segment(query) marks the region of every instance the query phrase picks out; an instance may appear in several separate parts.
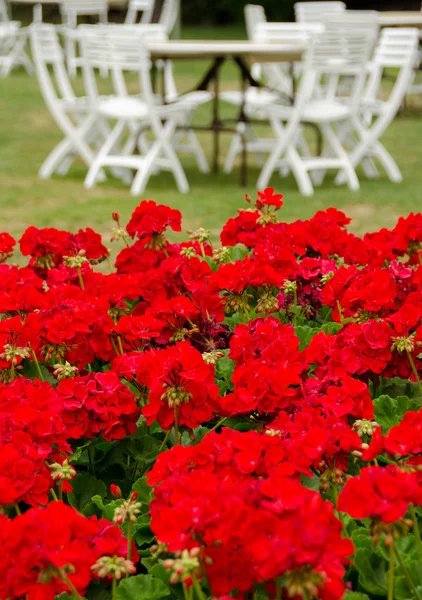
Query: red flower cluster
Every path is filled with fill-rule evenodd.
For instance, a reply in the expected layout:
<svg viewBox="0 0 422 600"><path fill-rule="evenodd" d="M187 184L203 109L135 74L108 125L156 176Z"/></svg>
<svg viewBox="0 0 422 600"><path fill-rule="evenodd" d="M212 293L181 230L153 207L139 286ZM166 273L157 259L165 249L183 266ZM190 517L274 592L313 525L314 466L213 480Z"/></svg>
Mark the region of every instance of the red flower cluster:
<svg viewBox="0 0 422 600"><path fill-rule="evenodd" d="M173 551L189 548L199 547L212 591L217 595L226 594L235 589L246 591L255 583L270 582L284 575L287 580L286 587L293 594L302 594L304 590L325 599L341 598L344 592L342 578L347 558L353 551L351 541L341 538L341 522L334 516L332 504L323 500L319 494L303 487L296 478L290 477L291 467L284 462L275 437L254 433L240 433L225 428L221 435L210 434L195 448L176 447L159 458L149 477L150 483L155 483L155 498L151 504L152 527L158 539Z"/></svg>
<svg viewBox="0 0 422 600"><path fill-rule="evenodd" d="M13 504L22 500L28 504L34 506L47 504L49 491L54 484L48 464L61 463L69 456L71 450L67 442L67 433L62 420L63 404L53 387L48 383L20 379L0 388L0 505ZM65 481L65 490L71 490L69 484Z"/></svg>
<svg viewBox="0 0 422 600"><path fill-rule="evenodd" d="M102 435L106 440L121 439L128 435L135 433L137 420L140 415L140 411L135 400L134 395L127 386L121 383L117 375L113 371L102 373L94 373L82 377L68 378L61 380L57 388L57 393L63 404L63 421L67 429L68 437L75 439L83 437L90 438Z"/></svg>
<svg viewBox="0 0 422 600"><path fill-rule="evenodd" d="M377 518L386 523L391 523L403 517L407 510L410 503L420 506L422 505L422 489L415 473L405 471L393 465L389 465L385 468L375 467L368 467L361 470L360 475L347 481L339 497L338 509L349 514L355 519Z"/></svg>
<svg viewBox="0 0 422 600"><path fill-rule="evenodd" d="M53 502L45 508L32 509L11 521L2 515L1 520L0 546L1 550L0 569L0 598L16 599L24 597L30 600L53 600L55 596L64 592L71 593L69 582L82 597L91 580L95 577L93 567L98 559L105 556L127 558L127 541L118 527L105 520L88 519L80 514L74 509L60 502ZM134 543L132 549L132 561L136 562L139 558Z"/></svg>
<svg viewBox="0 0 422 600"><path fill-rule="evenodd" d="M134 567L126 564L127 543L120 529L106 521L86 518L58 501L40 509L57 494L68 491L75 472L70 459L78 470L72 501L77 503L80 478L87 477L86 438L94 449L89 471L109 484L119 506L118 522L146 549L147 515L134 490L126 501L124 496L155 460L148 478L155 491L151 507L152 530L163 544L151 553L174 552L175 556L161 563L173 572L169 581L196 585L197 578L216 595L266 593L272 597L283 595L334 600L344 595L344 572L353 549L332 509L340 490L337 508L360 520L370 517L379 534L411 527L405 516L410 503L421 506L420 483L422 412L415 388L422 392L422 214L400 219L396 227L358 237L346 230L350 220L336 208L318 212L310 219L287 223L277 222L284 198L271 188L258 193L254 205L226 223L221 234L222 247L215 247L210 231L200 228L181 244L166 239L167 230L181 231L181 214L176 210L145 199L134 211L126 229L115 212L112 241L122 240L126 246L117 254L114 273L106 274L93 267L110 254L99 235L87 227L75 234L50 228L28 228L19 240L22 255L30 257L26 267L4 265L16 242L6 233L0 234L0 503L5 513L24 512L12 521L2 518L0 574L0 598L48 600L73 586L83 595L94 577L110 583L112 560L132 574ZM388 416L395 425L387 432L380 413L388 395L399 405L398 395L408 393L413 410L398 419L399 409ZM89 503L86 510L110 516L112 504ZM154 460L157 447L176 446ZM379 466L367 467L365 462L380 457Z"/></svg>

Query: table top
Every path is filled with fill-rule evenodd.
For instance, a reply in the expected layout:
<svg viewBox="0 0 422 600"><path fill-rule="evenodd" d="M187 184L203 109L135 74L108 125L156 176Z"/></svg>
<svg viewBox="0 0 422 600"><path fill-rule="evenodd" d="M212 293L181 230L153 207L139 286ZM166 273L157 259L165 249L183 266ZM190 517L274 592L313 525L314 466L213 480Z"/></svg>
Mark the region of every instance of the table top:
<svg viewBox="0 0 422 600"><path fill-rule="evenodd" d="M231 57L246 58L263 62L295 62L301 60L306 47L299 44L287 43L260 43L243 40L236 41L222 40L217 41L191 40L169 40L164 42L152 42L147 45L152 58L159 59L202 59L224 57Z"/></svg>
<svg viewBox="0 0 422 600"><path fill-rule="evenodd" d="M422 10L420 11L379 11L379 23L382 27L393 26L402 26L422 28Z"/></svg>

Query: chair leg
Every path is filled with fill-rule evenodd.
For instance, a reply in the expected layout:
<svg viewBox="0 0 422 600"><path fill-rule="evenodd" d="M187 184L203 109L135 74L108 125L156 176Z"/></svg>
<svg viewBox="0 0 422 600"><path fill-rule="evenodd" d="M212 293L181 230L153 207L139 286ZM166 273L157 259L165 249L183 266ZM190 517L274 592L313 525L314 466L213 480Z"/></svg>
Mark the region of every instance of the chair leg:
<svg viewBox="0 0 422 600"><path fill-rule="evenodd" d="M376 142L373 147L373 151L385 170L389 178L392 182L399 183L404 179L399 168L394 160L390 154L386 149L380 142Z"/></svg>
<svg viewBox="0 0 422 600"><path fill-rule="evenodd" d="M161 141L163 153L166 155L169 160L172 167L171 169L175 179L178 189L180 193L187 193L189 190L189 184L183 168L170 141L174 134L176 123L175 121L169 121L164 127Z"/></svg>
<svg viewBox="0 0 422 600"><path fill-rule="evenodd" d="M292 146L287 150L286 155L290 168L296 180L301 194L307 197L313 196L314 190L311 178L296 148Z"/></svg>
<svg viewBox="0 0 422 600"><path fill-rule="evenodd" d="M153 173L154 163L158 157L160 153L161 147L161 141L156 141L152 146L149 151L144 160L144 164L142 166L137 172L133 180L131 188L131 193L134 197L143 193L150 178Z"/></svg>
<svg viewBox="0 0 422 600"><path fill-rule="evenodd" d="M331 126L327 124L322 124L321 129L325 138L332 149L335 156L337 156L343 164L340 168L345 174L349 189L356 191L360 189L359 181L352 163L346 151L345 151L338 138Z"/></svg>
<svg viewBox="0 0 422 600"><path fill-rule="evenodd" d="M236 156L240 153L241 149L241 136L239 133L235 133L232 139L226 158L223 170L225 174L229 174L232 172Z"/></svg>
<svg viewBox="0 0 422 600"><path fill-rule="evenodd" d="M202 173L206 174L210 172L210 168L204 152L202 147L195 133L192 129L189 129L187 133L190 142L190 146L195 157L199 171Z"/></svg>
<svg viewBox="0 0 422 600"><path fill-rule="evenodd" d="M58 144L48 156L43 163L39 171L39 177L42 179L49 179L53 174L58 166L60 166L67 157L72 151L73 145L67 137Z"/></svg>
<svg viewBox="0 0 422 600"><path fill-rule="evenodd" d="M85 188L90 189L95 185L98 175L102 168L104 159L108 156L120 137L124 129L125 125L125 121L118 121L97 155L92 162L84 182Z"/></svg>

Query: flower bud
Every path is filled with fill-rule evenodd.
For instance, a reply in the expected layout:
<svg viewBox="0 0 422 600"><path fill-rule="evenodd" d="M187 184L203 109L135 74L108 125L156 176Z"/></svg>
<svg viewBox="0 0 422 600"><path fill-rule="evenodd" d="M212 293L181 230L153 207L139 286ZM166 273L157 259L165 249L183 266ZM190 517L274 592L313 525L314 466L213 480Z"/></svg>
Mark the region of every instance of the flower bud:
<svg viewBox="0 0 422 600"><path fill-rule="evenodd" d="M119 223L120 216L119 213L116 212L112 212L112 219L117 223Z"/></svg>
<svg viewBox="0 0 422 600"><path fill-rule="evenodd" d="M110 491L112 495L116 498L122 498L122 493L120 487L114 484L110 484Z"/></svg>

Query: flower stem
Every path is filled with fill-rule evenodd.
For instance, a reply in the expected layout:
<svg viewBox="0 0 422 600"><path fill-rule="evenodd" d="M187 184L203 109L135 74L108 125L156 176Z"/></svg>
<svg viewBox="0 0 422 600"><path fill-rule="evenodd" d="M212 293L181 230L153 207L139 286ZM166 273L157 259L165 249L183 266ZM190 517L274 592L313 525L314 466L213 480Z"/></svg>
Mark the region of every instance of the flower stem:
<svg viewBox="0 0 422 600"><path fill-rule="evenodd" d="M394 549L395 551L394 544L394 540L392 540L389 551L389 563L388 586L388 600L394 600Z"/></svg>
<svg viewBox="0 0 422 600"><path fill-rule="evenodd" d="M418 546L421 554L422 556L422 543L421 536L419 528L417 515L413 504L410 504L409 509L410 507L410 512L413 523L413 530L418 543Z"/></svg>
<svg viewBox="0 0 422 600"><path fill-rule="evenodd" d="M91 443L88 447L88 452L89 462L90 466L91 474L95 476L95 469L94 465L93 454L94 448L92 444Z"/></svg>
<svg viewBox="0 0 422 600"><path fill-rule="evenodd" d="M54 489L52 488L51 487L50 491L54 501L58 501L58 498L56 494Z"/></svg>
<svg viewBox="0 0 422 600"><path fill-rule="evenodd" d="M63 570L64 569L59 569L60 579L69 587L72 597L76 600L82 600L77 590L69 578Z"/></svg>
<svg viewBox="0 0 422 600"><path fill-rule="evenodd" d="M171 429L167 431L164 439L159 449L159 453L161 453L165 446L168 440L171 433Z"/></svg>
<svg viewBox="0 0 422 600"><path fill-rule="evenodd" d="M180 443L179 438L179 434L178 415L178 407L175 403L174 408L174 420L175 438L175 442L177 446Z"/></svg>
<svg viewBox="0 0 422 600"><path fill-rule="evenodd" d="M416 599L416 600L420 600L420 597L417 590L415 585L406 568L398 551L396 547L394 547L395 554L400 566L400 568L407 582L409 587L412 591Z"/></svg>
<svg viewBox="0 0 422 600"><path fill-rule="evenodd" d="M22 514L18 504L16 501L14 504L14 507L16 511L17 515L21 515Z"/></svg>
<svg viewBox="0 0 422 600"><path fill-rule="evenodd" d="M277 578L275 582L276 584L276 600L281 600L282 594L282 582L281 578Z"/></svg>
<svg viewBox="0 0 422 600"><path fill-rule="evenodd" d="M131 560L132 548L132 538L133 528L132 521L128 519L127 536L127 560L129 561Z"/></svg>
<svg viewBox="0 0 422 600"><path fill-rule="evenodd" d="M43 382L44 380L42 372L40 367L39 362L36 356L36 353L31 349L32 354L36 368L37 369L40 381Z"/></svg>
<svg viewBox="0 0 422 600"><path fill-rule="evenodd" d="M339 316L341 324L345 323L344 322L344 319L342 310L341 305L339 301L340 300L336 300L336 303L339 314Z"/></svg>
<svg viewBox="0 0 422 600"><path fill-rule="evenodd" d="M198 581L194 575L192 573L192 578L193 586L197 595L199 600L207 600L207 599L203 591L200 586Z"/></svg>
<svg viewBox="0 0 422 600"><path fill-rule="evenodd" d="M214 431L220 427L228 418L229 417L225 417L221 419L217 422L217 424L209 431Z"/></svg>
<svg viewBox="0 0 422 600"><path fill-rule="evenodd" d="M79 267L77 267L78 277L80 286L83 291L84 289L84 284L82 274L81 268Z"/></svg>
<svg viewBox="0 0 422 600"><path fill-rule="evenodd" d="M297 289L296 284L293 290L294 304L293 327L296 327L297 318L298 300Z"/></svg>
<svg viewBox="0 0 422 600"><path fill-rule="evenodd" d="M422 394L422 383L417 370L416 367L414 360L411 353L407 350L406 349L406 353L414 375L420 391Z"/></svg>
<svg viewBox="0 0 422 600"><path fill-rule="evenodd" d="M112 590L111 588L112 596L112 600L115 600L117 587L117 581L116 577L113 577L112 582Z"/></svg>

